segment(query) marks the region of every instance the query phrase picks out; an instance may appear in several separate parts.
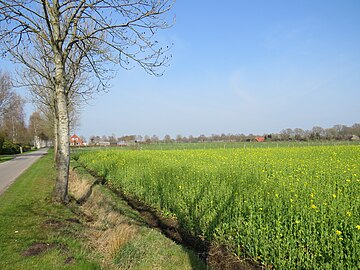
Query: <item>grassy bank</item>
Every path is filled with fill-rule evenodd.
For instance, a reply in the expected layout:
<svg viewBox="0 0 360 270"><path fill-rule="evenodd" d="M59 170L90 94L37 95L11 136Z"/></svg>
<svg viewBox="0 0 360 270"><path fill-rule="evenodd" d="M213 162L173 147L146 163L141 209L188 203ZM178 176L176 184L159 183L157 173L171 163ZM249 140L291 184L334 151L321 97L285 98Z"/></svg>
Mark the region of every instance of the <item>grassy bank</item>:
<svg viewBox="0 0 360 270"><path fill-rule="evenodd" d="M147 227L139 215L104 187L97 185L92 187L92 192L81 205L73 202L67 206L52 204L51 197L55 175L53 167L53 156L49 154L41 159L22 175L0 198L0 269L167 269L184 269L206 269L194 254L171 241L158 232ZM71 171L71 179L72 197L76 199L87 193L94 179L79 168Z"/></svg>
<svg viewBox="0 0 360 270"><path fill-rule="evenodd" d="M10 160L14 158L13 156L1 156L0 154L0 163L3 162Z"/></svg>
<svg viewBox="0 0 360 270"><path fill-rule="evenodd" d="M54 205L51 201L51 194L53 185L54 173L51 154L41 159L22 175L0 198L0 269L100 269L100 265L87 255L84 248L74 236L81 232L82 229L79 223L73 222L76 217L69 209L61 205Z"/></svg>

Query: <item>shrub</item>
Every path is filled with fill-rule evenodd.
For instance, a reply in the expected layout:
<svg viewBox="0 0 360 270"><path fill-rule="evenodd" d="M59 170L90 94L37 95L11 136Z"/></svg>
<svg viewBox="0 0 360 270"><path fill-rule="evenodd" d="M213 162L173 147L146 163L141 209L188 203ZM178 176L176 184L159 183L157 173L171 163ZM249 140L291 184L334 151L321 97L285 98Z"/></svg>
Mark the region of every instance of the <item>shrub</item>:
<svg viewBox="0 0 360 270"><path fill-rule="evenodd" d="M1 154L15 154L20 153L20 149L19 145L17 145L6 139L5 138L2 144L1 150Z"/></svg>

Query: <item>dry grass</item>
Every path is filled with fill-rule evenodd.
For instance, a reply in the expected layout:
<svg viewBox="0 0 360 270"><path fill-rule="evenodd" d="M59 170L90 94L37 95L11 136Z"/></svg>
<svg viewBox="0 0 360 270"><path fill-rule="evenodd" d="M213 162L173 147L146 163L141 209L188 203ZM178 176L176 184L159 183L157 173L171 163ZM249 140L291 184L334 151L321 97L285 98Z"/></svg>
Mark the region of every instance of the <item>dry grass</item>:
<svg viewBox="0 0 360 270"><path fill-rule="evenodd" d="M78 200L83 197L90 188L91 184L90 182L80 178L74 171L71 171L69 177L69 193L77 200Z"/></svg>
<svg viewBox="0 0 360 270"><path fill-rule="evenodd" d="M136 235L138 230L136 226L132 225L128 219L119 213L115 211L110 199L106 197L107 196L95 185L90 196L80 209L85 215L92 217L91 222L87 223L88 227L86 234L89 246L103 256L103 267L109 267L114 266L112 262L116 255L123 245L124 245ZM92 184L90 180L72 171L69 178L69 193L77 200L83 197L88 191Z"/></svg>
<svg viewBox="0 0 360 270"><path fill-rule="evenodd" d="M98 249L109 258L113 258L116 254L116 252L134 236L135 230L132 226L127 226L122 224L117 226L113 228L111 228L103 232L98 240Z"/></svg>

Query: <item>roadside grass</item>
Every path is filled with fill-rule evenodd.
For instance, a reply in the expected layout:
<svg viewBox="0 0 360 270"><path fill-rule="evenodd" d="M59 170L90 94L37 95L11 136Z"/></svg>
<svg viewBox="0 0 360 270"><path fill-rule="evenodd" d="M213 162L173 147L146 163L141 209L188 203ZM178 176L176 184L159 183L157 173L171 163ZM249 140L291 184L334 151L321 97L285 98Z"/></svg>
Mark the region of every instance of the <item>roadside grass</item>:
<svg viewBox="0 0 360 270"><path fill-rule="evenodd" d="M20 155L25 155L32 152L36 151L38 149L31 149L27 151L22 153L9 155L9 154L0 155L0 163L11 160Z"/></svg>
<svg viewBox="0 0 360 270"><path fill-rule="evenodd" d="M0 197L0 270L13 269L132 269L208 269L194 253L178 245L155 230L148 228L139 213L133 210L106 187L101 185L92 185L95 179L74 162L71 170L72 182L70 186L72 199L70 203L66 206L53 203L51 199L55 176L55 171L53 167L53 153L51 152L39 160L5 191ZM80 205L75 199L86 198Z"/></svg>
<svg viewBox="0 0 360 270"><path fill-rule="evenodd" d="M70 211L70 209L62 205L52 204L51 197L55 175L53 167L52 155L50 154L42 158L23 174L10 186L0 198L0 269L101 269L100 264L96 262L91 253L88 253L85 245L78 240L83 229L81 224L71 221L76 220L76 215Z"/></svg>
<svg viewBox="0 0 360 270"><path fill-rule="evenodd" d="M14 158L14 156L0 156L0 163L3 162L10 160Z"/></svg>

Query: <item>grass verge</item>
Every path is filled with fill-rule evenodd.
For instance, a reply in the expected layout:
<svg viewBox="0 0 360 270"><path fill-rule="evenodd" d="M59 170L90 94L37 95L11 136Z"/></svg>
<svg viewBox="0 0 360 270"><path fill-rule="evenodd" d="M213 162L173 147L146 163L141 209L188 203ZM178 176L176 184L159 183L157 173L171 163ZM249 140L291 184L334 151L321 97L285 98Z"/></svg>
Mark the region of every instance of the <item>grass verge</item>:
<svg viewBox="0 0 360 270"><path fill-rule="evenodd" d="M52 204L51 197L55 175L53 167L52 155L48 155L42 158L23 174L12 184L0 198L0 269L100 269L100 263L97 262L90 252L86 252L86 247L79 239L83 229L80 223L76 222L76 216L67 206Z"/></svg>
<svg viewBox="0 0 360 270"><path fill-rule="evenodd" d="M0 156L0 163L3 162L10 160L14 158L13 156Z"/></svg>

